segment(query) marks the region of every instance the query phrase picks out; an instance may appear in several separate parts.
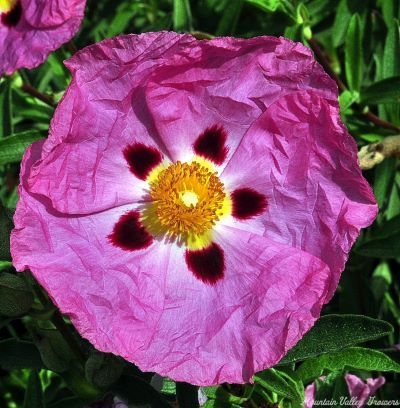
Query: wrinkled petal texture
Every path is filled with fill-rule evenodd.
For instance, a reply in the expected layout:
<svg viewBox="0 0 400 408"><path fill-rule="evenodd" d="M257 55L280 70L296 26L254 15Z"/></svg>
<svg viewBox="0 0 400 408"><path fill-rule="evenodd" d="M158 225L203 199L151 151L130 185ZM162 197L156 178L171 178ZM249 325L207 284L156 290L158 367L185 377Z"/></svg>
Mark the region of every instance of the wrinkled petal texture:
<svg viewBox="0 0 400 408"><path fill-rule="evenodd" d="M0 23L0 75L7 74L11 74L19 68L34 68L43 62L51 52L55 50L68 41L75 35L81 23L83 17L86 0L50 0L46 1L34 0L20 0L21 8L21 15L19 20L15 26L9 27Z"/></svg>
<svg viewBox="0 0 400 408"><path fill-rule="evenodd" d="M305 47L282 38L263 37L246 40L227 38L199 41L188 35L164 32L125 36L104 41L78 52L67 64L74 77L53 117L49 138L44 142L36 143L25 153L21 174L20 197L11 242L14 264L19 271L29 268L64 314L68 315L81 334L102 351L120 355L145 370L199 385L248 382L254 373L277 363L301 338L319 316L321 308L333 294L349 251L361 228L371 223L377 211L373 196L357 165L355 144L340 123L335 86ZM215 166L228 191L250 187L267 197L267 209L255 218L238 220L230 216L215 226L212 241L224 253L224 276L213 285L205 284L190 272L185 262L185 248L164 240L154 239L141 250L127 251L112 245L107 238L120 218L129 211L140 210L148 190L148 184L132 174L123 154L124 147L133 143L141 143L159 151L166 162L187 161L193 157L193 144L204 129L219 125L227 134L227 159Z"/></svg>

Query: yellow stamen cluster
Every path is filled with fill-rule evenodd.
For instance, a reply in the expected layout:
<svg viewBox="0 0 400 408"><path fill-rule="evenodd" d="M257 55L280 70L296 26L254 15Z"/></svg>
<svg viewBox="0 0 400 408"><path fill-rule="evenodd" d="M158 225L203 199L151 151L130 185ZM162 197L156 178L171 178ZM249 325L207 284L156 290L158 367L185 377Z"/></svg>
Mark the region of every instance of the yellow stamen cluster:
<svg viewBox="0 0 400 408"><path fill-rule="evenodd" d="M0 13L6 13L8 12L14 7L18 0L0 0Z"/></svg>
<svg viewBox="0 0 400 408"><path fill-rule="evenodd" d="M200 248L209 244L211 231L220 217L230 211L230 200L225 192L224 187L217 174L209 163L201 163L194 161L187 163L178 162L156 172L156 177L149 177L151 202L143 212L143 222L154 234L161 234L173 239L180 241L190 248Z"/></svg>

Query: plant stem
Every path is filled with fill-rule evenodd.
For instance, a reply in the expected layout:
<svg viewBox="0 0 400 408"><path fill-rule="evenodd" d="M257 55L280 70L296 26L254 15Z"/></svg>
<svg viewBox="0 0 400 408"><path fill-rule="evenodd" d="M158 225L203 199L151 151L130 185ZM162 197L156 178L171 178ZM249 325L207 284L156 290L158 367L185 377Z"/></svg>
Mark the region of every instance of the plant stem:
<svg viewBox="0 0 400 408"><path fill-rule="evenodd" d="M46 94L42 93L27 83L24 82L21 87L23 91L40 100L48 105L52 107L55 107L56 105L52 97Z"/></svg>

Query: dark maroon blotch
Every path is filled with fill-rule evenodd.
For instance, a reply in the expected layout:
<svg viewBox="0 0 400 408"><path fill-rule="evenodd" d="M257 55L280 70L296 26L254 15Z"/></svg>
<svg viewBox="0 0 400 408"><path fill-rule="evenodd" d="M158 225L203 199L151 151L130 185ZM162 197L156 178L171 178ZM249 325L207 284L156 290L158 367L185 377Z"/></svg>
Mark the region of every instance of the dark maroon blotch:
<svg viewBox="0 0 400 408"><path fill-rule="evenodd" d="M224 258L224 254L221 248L217 244L213 243L209 246L200 250L186 250L185 254L185 258L188 268L194 275L198 279L205 283L214 284L223 277L225 267Z"/></svg>
<svg viewBox="0 0 400 408"><path fill-rule="evenodd" d="M255 216L259 215L266 210L267 206L267 198L262 194L250 188L240 188L235 190L231 193L232 205L232 214L235 218L242 219L248 219Z"/></svg>
<svg viewBox="0 0 400 408"><path fill-rule="evenodd" d="M193 146L194 152L198 155L206 158L218 165L221 165L225 160L227 156L228 150L227 145L226 147L227 134L223 127L219 125L214 125L207 128L204 132L200 134L196 140Z"/></svg>
<svg viewBox="0 0 400 408"><path fill-rule="evenodd" d="M108 237L112 244L123 249L132 251L146 248L152 243L153 239L151 235L146 230L140 221L140 214L136 211L131 211L122 215L114 226L113 231Z"/></svg>
<svg viewBox="0 0 400 408"><path fill-rule="evenodd" d="M150 173L155 167L161 163L163 158L161 153L157 149L153 147L147 146L141 143L134 143L129 145L123 150L123 154L125 158L129 165L131 171L138 179L145 180Z"/></svg>
<svg viewBox="0 0 400 408"><path fill-rule="evenodd" d="M22 15L22 8L21 3L19 0L10 11L1 15L1 23L9 27L15 27L18 23L19 22Z"/></svg>

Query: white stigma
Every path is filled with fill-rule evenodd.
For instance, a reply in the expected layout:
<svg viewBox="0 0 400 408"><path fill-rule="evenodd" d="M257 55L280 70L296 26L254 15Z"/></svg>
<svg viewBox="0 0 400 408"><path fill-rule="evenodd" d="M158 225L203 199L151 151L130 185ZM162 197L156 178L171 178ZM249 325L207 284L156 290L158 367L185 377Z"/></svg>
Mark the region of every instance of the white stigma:
<svg viewBox="0 0 400 408"><path fill-rule="evenodd" d="M192 207L191 206L195 207L197 204L199 200L199 199L198 195L194 192L190 190L189 191L185 190L187 191L182 192L180 196L181 201L188 207Z"/></svg>

